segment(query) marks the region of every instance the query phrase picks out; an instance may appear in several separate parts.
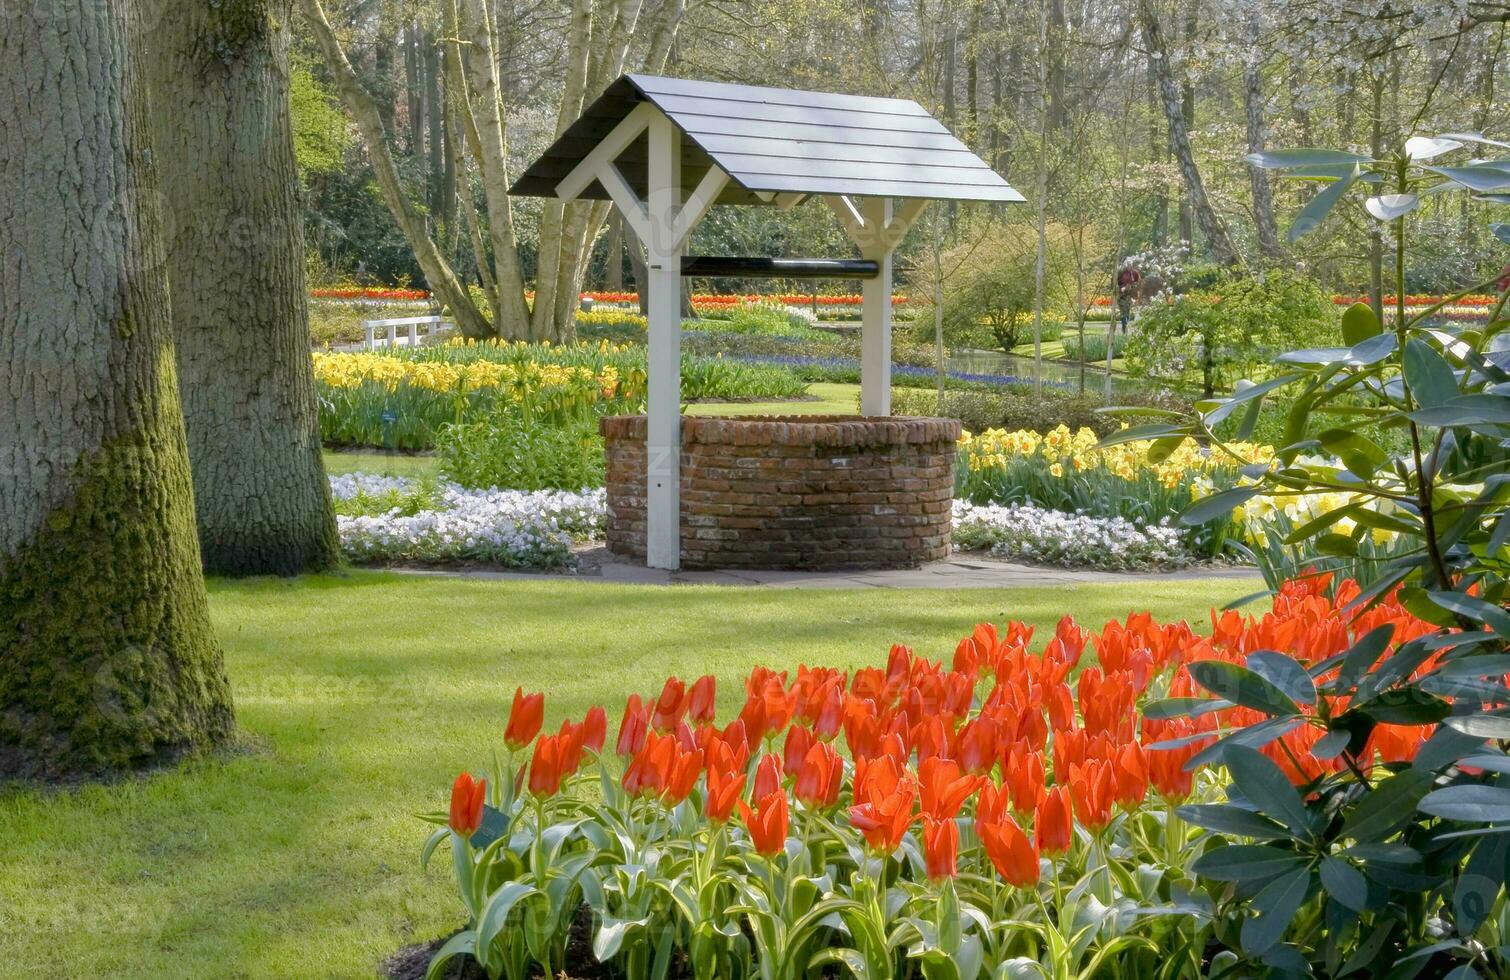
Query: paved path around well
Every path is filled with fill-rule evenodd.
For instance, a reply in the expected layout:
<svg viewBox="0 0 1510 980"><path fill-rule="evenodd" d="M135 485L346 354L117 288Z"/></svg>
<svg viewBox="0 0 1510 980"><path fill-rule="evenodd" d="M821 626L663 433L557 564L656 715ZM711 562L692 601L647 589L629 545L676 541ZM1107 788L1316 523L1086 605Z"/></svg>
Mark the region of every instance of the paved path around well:
<svg viewBox="0 0 1510 980"><path fill-rule="evenodd" d="M1132 587L1153 582L1216 578L1253 581L1258 589L1263 583L1257 571L1251 568L1199 567L1167 572L1122 573L1025 565L965 554L910 570L817 572L732 570L714 571L669 571L649 568L610 556L601 548L583 554L585 571L575 574L480 570L462 571L397 569L405 574L446 575L499 580L538 580L544 577L571 578L586 582L655 585L689 584L791 588L1009 588L1121 583Z"/></svg>

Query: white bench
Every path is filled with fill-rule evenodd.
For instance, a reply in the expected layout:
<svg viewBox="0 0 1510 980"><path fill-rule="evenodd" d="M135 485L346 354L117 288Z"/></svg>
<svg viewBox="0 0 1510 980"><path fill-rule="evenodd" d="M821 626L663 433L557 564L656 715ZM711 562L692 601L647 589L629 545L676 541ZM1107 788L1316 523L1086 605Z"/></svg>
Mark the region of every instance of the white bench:
<svg viewBox="0 0 1510 980"><path fill-rule="evenodd" d="M455 326L451 322L440 316L425 316L362 321L364 335L363 350L374 350L380 345L375 333L378 328L386 328L385 345L390 348L397 346L399 342L397 327L407 326L407 346L417 347L420 339L419 326L424 325L428 327L425 333L425 338L434 338L441 330L442 326Z"/></svg>

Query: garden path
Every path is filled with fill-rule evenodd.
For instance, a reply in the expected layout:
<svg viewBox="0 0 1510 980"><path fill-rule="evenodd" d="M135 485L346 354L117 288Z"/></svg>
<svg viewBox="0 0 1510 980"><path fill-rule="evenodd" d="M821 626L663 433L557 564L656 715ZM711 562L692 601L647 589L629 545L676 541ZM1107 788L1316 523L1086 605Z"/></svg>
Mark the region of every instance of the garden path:
<svg viewBox="0 0 1510 980"><path fill-rule="evenodd" d="M1218 578L1253 581L1255 591L1262 589L1262 580L1255 569L1223 566L1201 566L1162 572L1114 572L1026 565L972 555L959 555L915 569L823 572L740 570L695 571L654 569L609 554L604 548L595 548L579 553L579 570L573 576L588 581L625 584L763 586L787 588L917 588L930 589L1011 588L1125 583L1130 589L1154 581ZM531 571L398 569L406 574L456 576L485 579L531 579L554 573Z"/></svg>

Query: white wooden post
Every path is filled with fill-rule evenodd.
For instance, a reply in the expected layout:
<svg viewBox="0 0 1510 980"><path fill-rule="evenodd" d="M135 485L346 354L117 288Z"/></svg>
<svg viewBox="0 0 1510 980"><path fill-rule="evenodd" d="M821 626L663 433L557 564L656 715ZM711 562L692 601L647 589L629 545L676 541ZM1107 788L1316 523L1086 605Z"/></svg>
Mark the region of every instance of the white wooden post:
<svg viewBox="0 0 1510 980"><path fill-rule="evenodd" d="M391 351L396 345L396 322L391 320L387 322L386 333L387 346Z"/></svg>
<svg viewBox="0 0 1510 980"><path fill-rule="evenodd" d="M408 342L410 349L415 349L418 345L418 322L411 322L408 326Z"/></svg>
<svg viewBox="0 0 1510 980"><path fill-rule="evenodd" d="M375 345L375 328L374 321L364 321L363 325L365 334L364 349L370 351L374 349Z"/></svg>
<svg viewBox="0 0 1510 980"><path fill-rule="evenodd" d="M684 240L678 229L681 201L680 132L667 117L657 111L649 121L648 200L649 236L646 241L648 273L648 332L647 355L648 379L646 457L647 486L646 511L647 566L674 570L680 566L679 470L680 466L680 263Z"/></svg>
<svg viewBox="0 0 1510 980"><path fill-rule="evenodd" d="M894 243L888 234L892 219L892 202L890 198L867 198L860 204L863 223L860 246L862 258L877 261L880 274L863 282L862 298L861 415L888 417L891 413L891 341L892 309L891 299Z"/></svg>

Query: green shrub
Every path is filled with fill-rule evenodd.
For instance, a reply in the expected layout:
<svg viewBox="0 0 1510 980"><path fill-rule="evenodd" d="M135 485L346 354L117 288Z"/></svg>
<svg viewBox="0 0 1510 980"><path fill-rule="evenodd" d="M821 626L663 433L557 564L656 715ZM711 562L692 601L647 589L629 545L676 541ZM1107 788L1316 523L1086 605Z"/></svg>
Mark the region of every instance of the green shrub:
<svg viewBox="0 0 1510 980"><path fill-rule="evenodd" d="M1229 391L1241 379L1261 380L1275 375L1274 358L1283 351L1297 347L1323 346L1336 342L1338 313L1329 298L1314 281L1278 268L1257 275L1225 278L1206 289L1189 292L1164 303L1153 302L1135 320L1126 352L1129 372L1210 393Z"/></svg>
<svg viewBox="0 0 1510 980"><path fill-rule="evenodd" d="M1086 333L1083 348L1078 334L1071 333L1063 337L1062 344L1066 355L1069 359L1091 363L1106 361L1108 334L1099 331ZM1124 357L1128 338L1125 334L1118 334L1112 340L1113 358Z"/></svg>
<svg viewBox="0 0 1510 980"><path fill-rule="evenodd" d="M1047 387L1039 394L1030 387L996 391L946 390L942 416L960 420L966 431L978 432L993 428L1012 430L1027 429L1044 432L1062 424L1074 431L1084 427L1103 435L1119 429L1123 421L1096 412L1106 404L1098 395L1081 395ZM940 416L936 392L913 388L893 387L892 410L896 415ZM1115 396L1118 405L1138 404L1151 407L1180 408L1176 399L1160 395Z"/></svg>
<svg viewBox="0 0 1510 980"><path fill-rule="evenodd" d="M441 472L450 479L466 487L532 490L560 489L573 490L604 485L603 445L595 421L573 420L565 425L552 424L506 408L484 421L446 425L436 437Z"/></svg>

